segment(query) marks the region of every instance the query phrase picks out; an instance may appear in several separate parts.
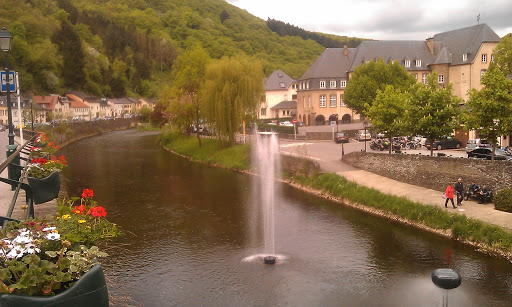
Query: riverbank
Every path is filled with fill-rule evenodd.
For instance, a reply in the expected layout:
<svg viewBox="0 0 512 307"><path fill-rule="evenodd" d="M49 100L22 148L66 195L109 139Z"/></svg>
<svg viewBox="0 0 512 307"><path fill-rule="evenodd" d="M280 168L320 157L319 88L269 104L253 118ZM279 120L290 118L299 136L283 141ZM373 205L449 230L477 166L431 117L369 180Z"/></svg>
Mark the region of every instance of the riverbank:
<svg viewBox="0 0 512 307"><path fill-rule="evenodd" d="M354 183L339 175L331 173L321 174L300 174L300 168L291 171L285 168L286 178L282 181L295 187L313 194L336 201L344 205L349 206L402 223L451 238L476 247L481 251L504 257L512 262L512 234L498 226L483 222L477 219L469 218L463 214L455 214L438 207L409 200L408 198L391 195ZM244 167L243 169L230 167L224 162L226 157L222 153L218 152L214 155L206 149L200 149L197 145L197 139L183 136L184 139L195 139L195 149L189 141L180 141L181 138L170 141L169 136L163 136L161 144L167 149L197 162L229 168L251 174L250 167ZM250 150L245 144L243 150L248 156L237 155L239 161L230 164L243 165L249 165L250 159L249 155ZM234 146L233 151L239 150L238 146ZM295 166L301 163L290 163ZM194 153L194 157L186 153ZM300 160L306 158L295 158ZM207 157L204 161L202 157Z"/></svg>

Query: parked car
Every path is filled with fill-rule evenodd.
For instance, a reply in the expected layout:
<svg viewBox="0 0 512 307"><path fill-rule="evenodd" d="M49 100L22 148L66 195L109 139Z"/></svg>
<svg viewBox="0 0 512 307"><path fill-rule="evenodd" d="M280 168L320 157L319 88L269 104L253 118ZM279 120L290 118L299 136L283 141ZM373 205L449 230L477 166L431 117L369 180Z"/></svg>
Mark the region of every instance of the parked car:
<svg viewBox="0 0 512 307"><path fill-rule="evenodd" d="M371 135L369 130L366 130L366 131L363 129L357 131L354 138L359 141L364 140L371 140Z"/></svg>
<svg viewBox="0 0 512 307"><path fill-rule="evenodd" d="M492 148L481 147L473 150L467 153L468 154L468 158L479 158L484 159L491 160L492 154ZM512 161L512 155L510 155L503 150L499 149L495 149L495 160L503 160Z"/></svg>
<svg viewBox="0 0 512 307"><path fill-rule="evenodd" d="M301 127L306 126L306 123L304 122L297 122L296 125L297 127Z"/></svg>
<svg viewBox="0 0 512 307"><path fill-rule="evenodd" d="M466 145L466 153L467 153L477 148L481 147L485 147L490 148L492 145L485 139L469 139Z"/></svg>
<svg viewBox="0 0 512 307"><path fill-rule="evenodd" d="M5 127L2 125L0 125L0 132L1 132L5 131Z"/></svg>
<svg viewBox="0 0 512 307"><path fill-rule="evenodd" d="M348 143L349 141L348 134L344 132L337 132L334 137L334 141L337 143Z"/></svg>
<svg viewBox="0 0 512 307"><path fill-rule="evenodd" d="M455 148L457 149L461 147L463 143L459 140L458 140L451 136L450 136L434 140L433 144L428 140L425 141L425 146L430 150L432 146L433 148L438 150L445 149L451 149Z"/></svg>
<svg viewBox="0 0 512 307"><path fill-rule="evenodd" d="M282 121L284 122L280 122L279 125L282 126L294 126L292 125L294 124L289 121Z"/></svg>

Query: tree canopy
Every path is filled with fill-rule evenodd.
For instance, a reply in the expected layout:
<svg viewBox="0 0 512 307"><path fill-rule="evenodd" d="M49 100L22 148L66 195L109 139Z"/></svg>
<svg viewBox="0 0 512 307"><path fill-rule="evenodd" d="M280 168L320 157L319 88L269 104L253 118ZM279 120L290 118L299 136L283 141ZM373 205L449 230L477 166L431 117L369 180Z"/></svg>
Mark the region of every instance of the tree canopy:
<svg viewBox="0 0 512 307"><path fill-rule="evenodd" d="M397 63L387 64L380 58L376 61L371 61L363 64L357 67L346 87L343 95L343 99L346 105L360 114L367 115L368 111L372 105L377 95L377 90L384 91L387 85L391 85L398 90L403 91L409 88L416 83L415 79L401 66Z"/></svg>
<svg viewBox="0 0 512 307"><path fill-rule="evenodd" d="M377 133L384 133L387 138L391 141L391 146L389 146L389 151L391 154L392 148L392 141L393 137L403 135L406 130L407 124L407 118L408 114L407 109L407 102L408 98L407 95L396 89L391 85L387 85L384 91L377 90L377 95L372 105L368 111L368 115L371 119L372 127Z"/></svg>
<svg viewBox="0 0 512 307"><path fill-rule="evenodd" d="M438 77L436 71L427 77L427 84L418 83L414 85L410 92L410 100L408 116L409 124L412 134L422 135L432 142L436 139L444 136L451 135L456 128L460 127L461 118L460 117L460 109L461 99L452 94L452 87L450 83L446 88L441 88L437 83ZM431 155L433 155L433 147L431 147Z"/></svg>
<svg viewBox="0 0 512 307"><path fill-rule="evenodd" d="M498 137L502 135L506 135L512 131L512 81L506 77L505 73L495 64L491 63L488 70L482 77L481 83L485 86L479 91L475 89L470 90L469 94L470 98L466 104L467 108L465 115L465 119L467 128L477 130L480 136L487 138L489 142L493 144L492 160L494 160L494 155Z"/></svg>
<svg viewBox="0 0 512 307"><path fill-rule="evenodd" d="M509 34L502 38L501 40L493 51L494 59L495 62L505 75L508 76L512 75L512 33Z"/></svg>
<svg viewBox="0 0 512 307"><path fill-rule="evenodd" d="M202 111L208 122L215 125L217 136L228 141L231 145L235 143L235 134L239 129L243 119L253 117L259 104L261 95L263 91L263 71L259 62L245 57L229 58L225 57L211 63L207 66L205 80L205 85L203 89L203 104Z"/></svg>

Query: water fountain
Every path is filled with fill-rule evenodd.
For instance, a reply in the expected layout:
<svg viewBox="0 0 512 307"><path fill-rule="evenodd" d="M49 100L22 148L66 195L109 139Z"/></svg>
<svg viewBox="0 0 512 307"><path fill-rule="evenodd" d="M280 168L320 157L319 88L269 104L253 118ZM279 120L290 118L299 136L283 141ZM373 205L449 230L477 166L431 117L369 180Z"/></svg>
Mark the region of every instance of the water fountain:
<svg viewBox="0 0 512 307"><path fill-rule="evenodd" d="M268 132L264 132L255 134L255 141L253 144L253 163L257 168L260 175L257 180L261 181L256 185L260 188L256 192L259 196L262 208L263 218L264 246L265 257L263 259L266 264L275 264L276 260L274 237L274 219L275 185L275 178L280 176L279 147L277 134Z"/></svg>

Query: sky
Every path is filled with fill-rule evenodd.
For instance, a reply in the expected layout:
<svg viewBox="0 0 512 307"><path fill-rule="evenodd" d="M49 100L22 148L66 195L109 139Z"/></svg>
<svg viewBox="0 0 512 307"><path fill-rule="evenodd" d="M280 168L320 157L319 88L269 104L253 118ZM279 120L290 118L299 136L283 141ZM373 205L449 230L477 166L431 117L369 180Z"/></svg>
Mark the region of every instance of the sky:
<svg viewBox="0 0 512 307"><path fill-rule="evenodd" d="M477 15L481 14L479 23L486 23L501 37L512 32L512 0L504 0L404 0L317 0L309 1L287 0L226 0L230 3L252 14L265 20L269 18L279 20L299 27L305 30L347 36L380 40L423 40L437 33L468 27L477 24Z"/></svg>

